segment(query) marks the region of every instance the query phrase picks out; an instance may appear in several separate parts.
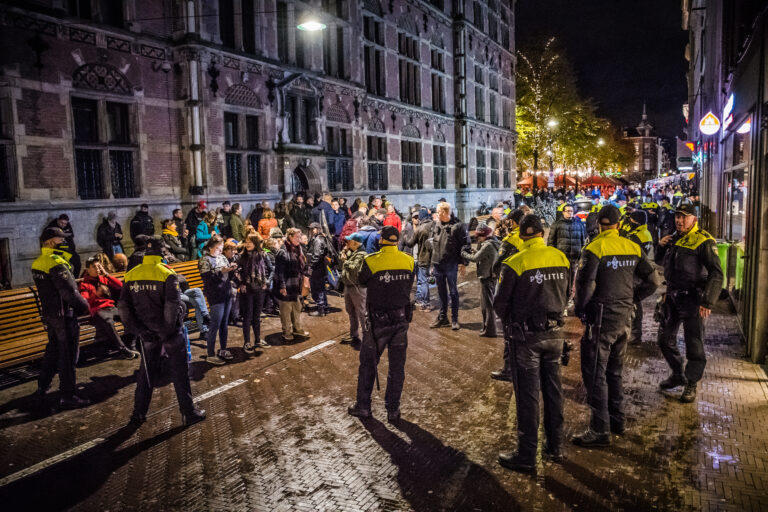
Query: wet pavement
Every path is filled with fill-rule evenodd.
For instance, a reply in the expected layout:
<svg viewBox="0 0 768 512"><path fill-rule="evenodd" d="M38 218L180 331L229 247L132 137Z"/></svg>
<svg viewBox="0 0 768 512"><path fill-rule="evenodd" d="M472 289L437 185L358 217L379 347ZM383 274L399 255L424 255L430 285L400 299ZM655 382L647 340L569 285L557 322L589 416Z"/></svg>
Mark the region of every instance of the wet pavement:
<svg viewBox="0 0 768 512"><path fill-rule="evenodd" d="M511 384L490 380L489 373L501 364L502 339L479 338L480 318L477 280L462 283L461 331L428 329L435 313L417 312L410 330L402 411L404 420L396 427L386 422L382 392L374 392L374 420L362 421L345 414L355 395L358 351L338 341L347 331L342 299L330 297L338 312L324 318L302 317L312 337L304 342L274 346L247 358L239 348L242 342L240 328L229 328L235 360L224 367L211 367L200 359L204 345L193 336L193 391L209 419L184 430L171 385L156 390L148 421L138 429L125 426L131 411L137 361L108 360L96 349L77 372L83 394L97 402L86 409L39 417L30 414L29 394L35 390L34 380L14 384L12 375L24 377L26 370L3 375L5 386L0 392L0 502L3 510L315 511L438 510L597 510L768 510L768 382L764 369L745 360L735 320L723 302L707 324L708 365L695 404L680 404L676 394L658 392L658 384L668 373L655 342L655 324L647 314L643 344L629 347L625 371L628 431L609 448L589 450L566 444L564 465L540 462L537 474L528 476L506 471L495 463L499 451L515 448L515 415ZM564 374L566 437L582 431L588 420L577 347ZM262 329L271 343L279 340L279 319L264 320ZM582 330L576 319L568 319L567 334L576 342ZM386 377L386 355L378 371ZM653 299L647 300L646 312L652 311Z"/></svg>

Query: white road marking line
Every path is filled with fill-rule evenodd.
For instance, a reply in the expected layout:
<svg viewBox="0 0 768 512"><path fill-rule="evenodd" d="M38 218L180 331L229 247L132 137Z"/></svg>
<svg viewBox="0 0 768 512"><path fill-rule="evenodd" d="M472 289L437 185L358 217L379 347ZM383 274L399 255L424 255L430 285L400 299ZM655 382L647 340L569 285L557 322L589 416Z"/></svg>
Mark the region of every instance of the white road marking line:
<svg viewBox="0 0 768 512"><path fill-rule="evenodd" d="M3 487L32 474L36 473L49 467L76 456L86 451L103 442L104 438L97 438L76 447L17 472L0 479L0 487Z"/></svg>
<svg viewBox="0 0 768 512"><path fill-rule="evenodd" d="M466 282L463 282L457 285L457 288L460 288L470 283L469 281L464 281Z"/></svg>
<svg viewBox="0 0 768 512"><path fill-rule="evenodd" d="M196 403L221 393L244 383L248 381L244 379L239 379L219 387L211 390L193 398L193 401Z"/></svg>
<svg viewBox="0 0 768 512"><path fill-rule="evenodd" d="M329 340L313 347L298 353L289 358L294 360L301 359L310 354L314 352L322 349L335 343L335 340Z"/></svg>

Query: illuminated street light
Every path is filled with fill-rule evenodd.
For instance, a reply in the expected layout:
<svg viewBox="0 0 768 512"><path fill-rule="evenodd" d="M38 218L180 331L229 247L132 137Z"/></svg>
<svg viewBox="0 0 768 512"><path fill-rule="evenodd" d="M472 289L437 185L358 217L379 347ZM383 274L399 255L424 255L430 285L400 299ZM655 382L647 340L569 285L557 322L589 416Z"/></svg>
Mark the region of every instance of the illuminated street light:
<svg viewBox="0 0 768 512"><path fill-rule="evenodd" d="M308 32L315 32L325 30L328 26L314 17L310 14L306 14L301 17L300 21L297 25L297 29Z"/></svg>
<svg viewBox="0 0 768 512"><path fill-rule="evenodd" d="M601 139L598 139L597 144L598 146L602 146L606 143L605 142L603 138L599 138Z"/></svg>
<svg viewBox="0 0 768 512"><path fill-rule="evenodd" d="M550 119L547 124L549 128L553 128L557 126L558 126L559 122L555 119Z"/></svg>

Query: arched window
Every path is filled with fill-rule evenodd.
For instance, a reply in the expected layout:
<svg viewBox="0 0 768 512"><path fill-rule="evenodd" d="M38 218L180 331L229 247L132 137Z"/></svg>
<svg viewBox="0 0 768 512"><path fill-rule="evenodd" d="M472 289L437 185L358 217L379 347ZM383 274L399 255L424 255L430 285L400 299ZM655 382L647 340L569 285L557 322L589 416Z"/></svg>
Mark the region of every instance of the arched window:
<svg viewBox="0 0 768 512"><path fill-rule="evenodd" d="M401 147L402 189L407 190L423 189L422 152L421 138L419 130L411 124L403 126L402 133Z"/></svg>

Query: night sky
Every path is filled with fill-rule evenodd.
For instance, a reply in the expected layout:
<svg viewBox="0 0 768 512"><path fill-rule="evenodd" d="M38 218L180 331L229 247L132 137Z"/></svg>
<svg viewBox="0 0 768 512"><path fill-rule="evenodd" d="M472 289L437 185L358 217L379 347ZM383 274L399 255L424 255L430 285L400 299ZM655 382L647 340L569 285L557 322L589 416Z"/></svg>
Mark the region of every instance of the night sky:
<svg viewBox="0 0 768 512"><path fill-rule="evenodd" d="M576 71L580 93L584 97L592 98L598 106L598 114L611 120L616 127L636 126L641 118L643 101L647 102L649 120L660 137L682 136L683 122L682 105L687 99L685 76L688 67L683 55L688 35L681 27L680 1L675 0L518 0L516 8L516 38L518 48L523 48L527 43L545 40L554 35Z"/></svg>

